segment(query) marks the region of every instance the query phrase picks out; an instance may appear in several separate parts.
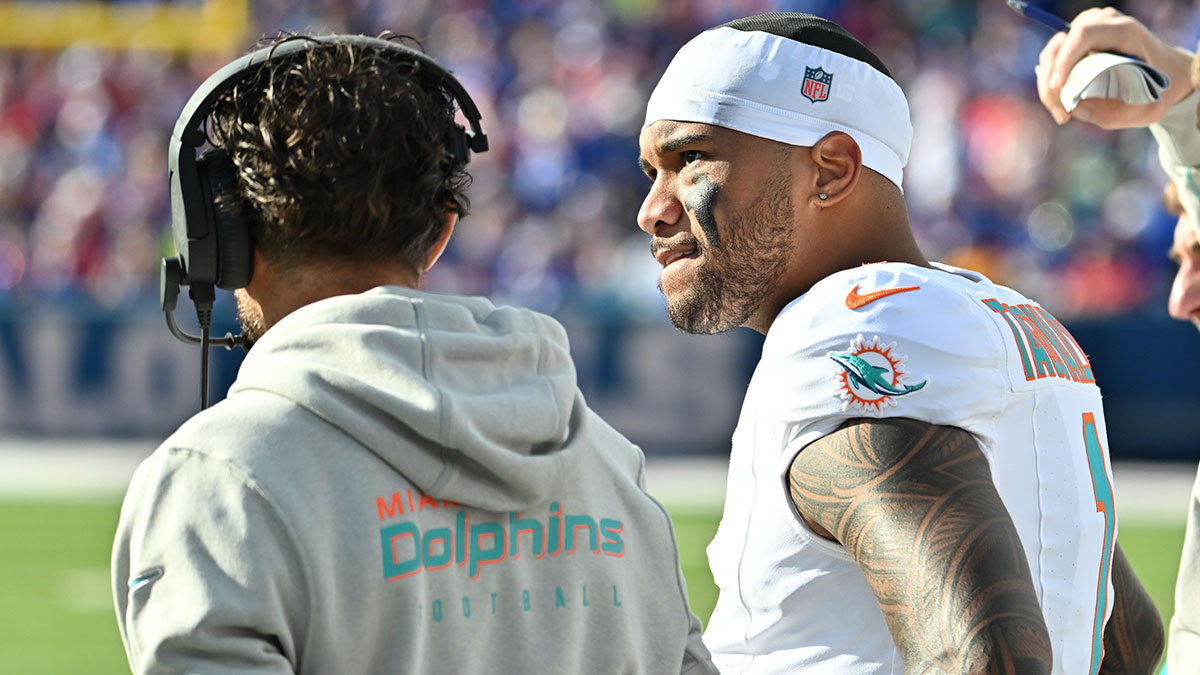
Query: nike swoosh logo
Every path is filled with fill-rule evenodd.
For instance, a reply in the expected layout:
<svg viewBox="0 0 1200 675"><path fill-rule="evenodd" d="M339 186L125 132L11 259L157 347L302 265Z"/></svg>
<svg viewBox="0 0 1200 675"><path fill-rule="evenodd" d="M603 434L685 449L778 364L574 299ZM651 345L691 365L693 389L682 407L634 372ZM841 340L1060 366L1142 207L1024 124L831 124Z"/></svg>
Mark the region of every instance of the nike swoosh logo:
<svg viewBox="0 0 1200 675"><path fill-rule="evenodd" d="M859 294L859 285L856 285L848 294L845 301L846 307L853 310L858 309L876 300L891 295L911 291L920 290L919 286L900 287L888 289L884 289L864 294Z"/></svg>

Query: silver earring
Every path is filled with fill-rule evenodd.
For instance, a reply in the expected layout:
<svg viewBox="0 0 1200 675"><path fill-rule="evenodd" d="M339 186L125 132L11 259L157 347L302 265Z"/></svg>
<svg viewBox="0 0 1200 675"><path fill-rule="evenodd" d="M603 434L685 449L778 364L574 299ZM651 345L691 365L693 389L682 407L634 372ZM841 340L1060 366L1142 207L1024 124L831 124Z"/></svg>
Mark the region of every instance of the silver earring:
<svg viewBox="0 0 1200 675"><path fill-rule="evenodd" d="M828 199L828 194L824 193L819 193L818 198L823 201Z"/></svg>

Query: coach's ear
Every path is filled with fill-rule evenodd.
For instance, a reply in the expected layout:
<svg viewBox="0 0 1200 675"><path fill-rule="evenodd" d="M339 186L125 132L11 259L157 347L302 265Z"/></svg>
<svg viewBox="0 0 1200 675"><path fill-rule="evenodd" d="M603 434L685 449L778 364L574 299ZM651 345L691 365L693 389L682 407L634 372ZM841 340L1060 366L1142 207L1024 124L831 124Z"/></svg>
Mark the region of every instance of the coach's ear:
<svg viewBox="0 0 1200 675"><path fill-rule="evenodd" d="M424 266L422 272L428 272L438 260L441 256L448 244L457 222L458 218L458 214L454 209L447 208L445 212L445 220L442 233L429 252Z"/></svg>

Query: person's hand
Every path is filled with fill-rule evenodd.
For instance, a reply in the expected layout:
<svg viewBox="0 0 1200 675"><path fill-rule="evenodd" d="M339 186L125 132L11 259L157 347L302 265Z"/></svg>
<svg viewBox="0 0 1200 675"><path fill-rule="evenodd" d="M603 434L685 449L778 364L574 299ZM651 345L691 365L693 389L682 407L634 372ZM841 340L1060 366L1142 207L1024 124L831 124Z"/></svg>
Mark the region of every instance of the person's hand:
<svg viewBox="0 0 1200 675"><path fill-rule="evenodd" d="M1038 93L1043 104L1059 125L1073 118L1082 119L1104 128L1119 128L1145 126L1159 121L1171 107L1192 91L1191 53L1162 41L1137 20L1112 8L1092 8L1081 12L1071 23L1070 31L1056 33L1042 51L1036 68ZM1083 99L1072 112L1067 112L1061 101L1060 95L1069 73L1078 61L1088 54L1101 51L1117 52L1139 58L1164 72L1170 79L1170 87L1159 101L1147 104L1128 104L1116 99Z"/></svg>

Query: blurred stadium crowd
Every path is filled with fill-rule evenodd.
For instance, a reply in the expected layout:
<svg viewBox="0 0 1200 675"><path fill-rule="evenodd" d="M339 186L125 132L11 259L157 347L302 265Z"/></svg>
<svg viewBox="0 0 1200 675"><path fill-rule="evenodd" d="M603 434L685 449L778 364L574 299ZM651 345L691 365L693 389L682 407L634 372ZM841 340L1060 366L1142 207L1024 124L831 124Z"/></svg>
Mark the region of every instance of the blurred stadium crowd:
<svg viewBox="0 0 1200 675"><path fill-rule="evenodd" d="M811 11L837 20L882 55L910 99L916 138L904 185L916 231L928 255L972 268L1042 299L1063 319L1161 311L1171 268L1165 256L1173 223L1159 205L1164 180L1147 131L1108 133L1078 123L1057 129L1036 99L1033 68L1049 31L1018 17L1000 0L562 0L260 0L250 4L249 49L257 36L281 30L378 33L385 30L411 35L458 74L481 107L493 149L473 162L472 212L428 283L434 289L479 294L590 322L663 321L655 280L658 271L634 219L647 184L636 166L637 139L648 91L677 47L696 32L734 17L764 11ZM121 312L157 311L158 260L171 248L165 158L170 129L188 96L203 78L237 53L112 52L77 46L61 50L0 50L0 308L68 307ZM1173 43L1194 48L1200 29L1200 8L1171 0L1141 0L1122 6ZM1089 5L1045 3L1068 18Z"/></svg>

